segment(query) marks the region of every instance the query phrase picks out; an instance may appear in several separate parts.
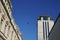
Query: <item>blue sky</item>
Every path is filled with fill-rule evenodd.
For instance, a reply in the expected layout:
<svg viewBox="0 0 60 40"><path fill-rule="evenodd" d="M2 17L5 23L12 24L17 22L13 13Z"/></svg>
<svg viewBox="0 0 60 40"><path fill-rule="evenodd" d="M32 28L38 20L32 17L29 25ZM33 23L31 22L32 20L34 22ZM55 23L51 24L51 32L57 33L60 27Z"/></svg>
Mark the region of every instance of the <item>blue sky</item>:
<svg viewBox="0 0 60 40"><path fill-rule="evenodd" d="M11 0L12 4L12 14L16 23L19 27L19 28L22 33L23 40L36 40L37 38L36 34L37 35L36 29L37 31L37 20L38 16L46 14L50 16L55 20L57 17L60 11L60 0Z"/></svg>

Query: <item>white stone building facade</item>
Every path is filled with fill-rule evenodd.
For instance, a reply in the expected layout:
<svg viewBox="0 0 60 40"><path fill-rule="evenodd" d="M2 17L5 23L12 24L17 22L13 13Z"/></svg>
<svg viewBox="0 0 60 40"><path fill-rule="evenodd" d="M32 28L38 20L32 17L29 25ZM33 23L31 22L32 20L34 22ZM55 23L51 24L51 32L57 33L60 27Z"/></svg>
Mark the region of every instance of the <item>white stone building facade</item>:
<svg viewBox="0 0 60 40"><path fill-rule="evenodd" d="M0 0L0 40L22 40L22 35L19 31L16 24L15 24L14 20L12 16L12 5L10 1L11 0Z"/></svg>

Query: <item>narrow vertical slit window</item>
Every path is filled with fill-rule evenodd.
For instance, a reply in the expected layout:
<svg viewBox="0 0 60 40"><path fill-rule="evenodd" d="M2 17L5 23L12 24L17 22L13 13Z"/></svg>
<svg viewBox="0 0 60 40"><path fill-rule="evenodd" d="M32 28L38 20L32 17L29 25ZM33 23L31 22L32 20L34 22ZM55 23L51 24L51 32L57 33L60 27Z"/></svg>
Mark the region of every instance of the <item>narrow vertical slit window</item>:
<svg viewBox="0 0 60 40"><path fill-rule="evenodd" d="M47 25L45 21L45 39L47 40Z"/></svg>
<svg viewBox="0 0 60 40"><path fill-rule="evenodd" d="M43 23L43 40L45 39L45 35L44 28L44 21Z"/></svg>
<svg viewBox="0 0 60 40"><path fill-rule="evenodd" d="M49 33L49 22L47 22L48 28L48 35Z"/></svg>
<svg viewBox="0 0 60 40"><path fill-rule="evenodd" d="M47 31L48 34L47 35L47 40L48 40L49 30L49 22L47 22L47 28L48 26Z"/></svg>
<svg viewBox="0 0 60 40"><path fill-rule="evenodd" d="M8 30L7 35L9 38L10 27L11 26L8 26L8 29L7 32Z"/></svg>
<svg viewBox="0 0 60 40"><path fill-rule="evenodd" d="M1 14L1 9L0 12Z"/></svg>
<svg viewBox="0 0 60 40"><path fill-rule="evenodd" d="M12 40L13 36L13 32L12 30L11 36L11 40Z"/></svg>
<svg viewBox="0 0 60 40"><path fill-rule="evenodd" d="M4 31L4 35L6 33L6 29L7 25L5 25Z"/></svg>

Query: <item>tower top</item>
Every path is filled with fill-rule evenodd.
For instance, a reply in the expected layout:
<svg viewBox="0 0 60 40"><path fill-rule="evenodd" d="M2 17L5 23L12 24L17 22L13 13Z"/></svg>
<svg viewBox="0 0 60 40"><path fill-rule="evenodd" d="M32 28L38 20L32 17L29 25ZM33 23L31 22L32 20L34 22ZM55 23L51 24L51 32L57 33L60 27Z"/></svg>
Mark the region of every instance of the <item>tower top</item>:
<svg viewBox="0 0 60 40"><path fill-rule="evenodd" d="M38 20L42 20L40 19L43 18L43 20L48 20L49 17L51 21L52 20L54 19L48 15L44 14L46 15L39 16L38 19Z"/></svg>

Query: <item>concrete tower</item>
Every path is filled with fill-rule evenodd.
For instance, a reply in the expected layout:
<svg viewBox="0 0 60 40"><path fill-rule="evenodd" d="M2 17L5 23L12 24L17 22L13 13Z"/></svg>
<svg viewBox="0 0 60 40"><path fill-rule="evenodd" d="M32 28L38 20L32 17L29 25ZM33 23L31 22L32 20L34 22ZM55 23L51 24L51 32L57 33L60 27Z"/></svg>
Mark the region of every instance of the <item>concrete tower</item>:
<svg viewBox="0 0 60 40"><path fill-rule="evenodd" d="M38 40L48 40L48 35L50 31L53 26L54 22L52 18L50 16L44 15L43 16L39 16L38 19Z"/></svg>

